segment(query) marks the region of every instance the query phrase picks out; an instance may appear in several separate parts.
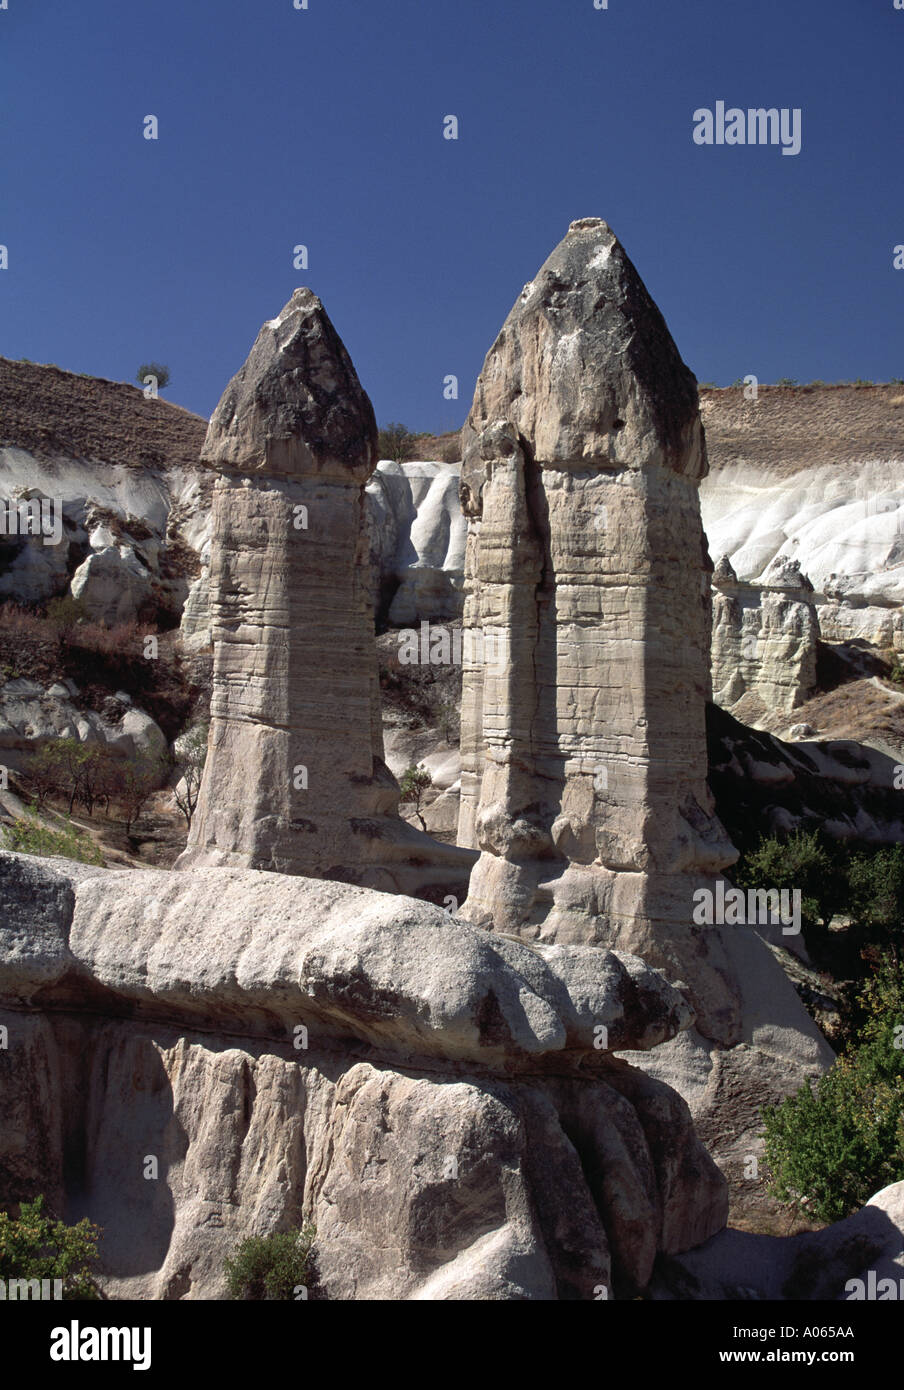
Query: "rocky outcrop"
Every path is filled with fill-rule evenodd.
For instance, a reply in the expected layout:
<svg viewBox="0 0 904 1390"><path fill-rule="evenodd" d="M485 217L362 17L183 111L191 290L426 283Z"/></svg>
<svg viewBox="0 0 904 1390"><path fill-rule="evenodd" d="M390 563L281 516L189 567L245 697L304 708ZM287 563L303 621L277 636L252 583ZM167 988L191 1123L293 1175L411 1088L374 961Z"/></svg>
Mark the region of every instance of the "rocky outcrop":
<svg viewBox="0 0 904 1390"><path fill-rule="evenodd" d="M128 545L110 545L93 553L76 569L70 584L71 596L82 604L88 620L103 622L109 626L134 620L145 612L152 593L152 582L150 568L141 561L136 551Z"/></svg>
<svg viewBox="0 0 904 1390"><path fill-rule="evenodd" d="M904 842L904 814L896 769L901 765L900 760L879 749L852 740L823 739L801 732L800 741L789 743L763 731L750 729L720 708L711 705L707 711L709 779L718 810L735 841L746 846L756 844L761 837L784 836L798 830L818 831L831 839L876 846Z"/></svg>
<svg viewBox="0 0 904 1390"><path fill-rule="evenodd" d="M372 407L319 300L308 290L298 290L277 318L263 325L247 361L227 388L211 420L201 459L215 474L209 585L214 654L209 751L196 812L181 864L232 865L338 879L395 891L462 890L474 856L430 840L397 817L399 789L384 763L373 621L367 575L368 540L364 519L364 486L375 465L377 431Z"/></svg>
<svg viewBox="0 0 904 1390"><path fill-rule="evenodd" d="M834 591L830 584L818 608L821 635L830 643L866 644L899 656L904 655L904 608L869 604Z"/></svg>
<svg viewBox="0 0 904 1390"><path fill-rule="evenodd" d="M104 747L116 754L129 758L143 756L162 763L168 748L165 736L154 720L132 703L126 691L107 702L104 715L76 704L80 692L73 681L55 682L48 686L24 677L0 680L0 765L21 771L27 768L30 757L46 744L64 738Z"/></svg>
<svg viewBox="0 0 904 1390"><path fill-rule="evenodd" d="M660 1260L650 1297L659 1300L773 1300L898 1301L904 1293L904 1183L898 1182L877 1193L859 1212L820 1231L804 1233L794 1237L776 1237L726 1229L687 1256Z"/></svg>
<svg viewBox="0 0 904 1390"><path fill-rule="evenodd" d="M710 472L701 484L701 508L711 554L728 556L740 580L758 583L775 557L797 560L813 583L822 636L829 641L863 640L904 651L900 614L904 596L904 394L899 384L867 386L759 387L756 399L746 399L744 389L701 390L701 408L707 436Z"/></svg>
<svg viewBox="0 0 904 1390"><path fill-rule="evenodd" d="M790 712L811 696L816 687L817 654L820 633L812 586L797 561L779 556L768 565L761 584L739 582L727 556L722 557L713 574L712 684L714 701L753 726L768 711Z"/></svg>
<svg viewBox="0 0 904 1390"><path fill-rule="evenodd" d="M828 1066L833 1056L753 925L702 925L693 908L701 892L715 902L720 874L738 857L716 815L706 780L705 708L709 684L709 570L696 493L707 464L695 382L627 256L605 222L579 221L523 291L486 359L463 435L462 500L468 519L465 627L504 637L502 665L464 664L460 842L480 849L463 912L469 919L530 941L581 942L627 949L662 969L685 989L697 1015L696 1030L653 1050L644 1068L666 1070L710 1133L731 1132L748 1153L760 1150L758 1105L779 1098ZM760 1005L771 996L784 998L782 1026L771 1029ZM732 1084L718 1085L736 1067L743 1077L744 1106L732 1106Z"/></svg>
<svg viewBox="0 0 904 1390"><path fill-rule="evenodd" d="M716 873L737 857L715 817L705 781L704 703L708 680L709 619L703 541L695 488L707 464L694 383L628 257L604 222L579 221L522 293L484 364L463 436L462 502L470 521L466 570L465 627L504 634L509 657L503 669L465 664L462 711L462 805L459 840L482 850L471 880L466 915L531 938L609 942L672 965L697 991L695 1007L722 1041L733 1041L737 1014L725 973L687 933L693 891L702 876Z"/></svg>
<svg viewBox="0 0 904 1390"><path fill-rule="evenodd" d="M0 1017L8 1044L0 1053L0 1205L43 1193L69 1220L86 1213L103 1226L103 1283L114 1297L202 1298L224 1296L223 1261L242 1237L313 1221L318 1295L336 1299L569 1299L632 1296L647 1285L657 1253L678 1254L720 1230L727 1211L725 1183L694 1135L686 1106L673 1091L612 1055L611 1048L649 1048L692 1022L686 1002L659 974L630 956L581 947L533 946L484 933L423 902L329 882L236 870L109 871L0 853Z"/></svg>
<svg viewBox="0 0 904 1390"><path fill-rule="evenodd" d="M371 537L371 555L378 592L389 624L398 627L416 626L422 621L440 622L461 617L466 521L462 514L458 496L460 465L424 462L398 463L382 461L367 485L368 525Z"/></svg>
<svg viewBox="0 0 904 1390"><path fill-rule="evenodd" d="M189 412L126 384L70 374L53 367L0 359L0 598L31 605L68 592L73 581L90 617L111 623L144 618L177 621L195 572L210 505L196 458L204 436L205 422ZM18 522L18 512L30 501L43 504L48 524L43 535L29 534ZM16 516L15 525L2 524L11 506Z"/></svg>

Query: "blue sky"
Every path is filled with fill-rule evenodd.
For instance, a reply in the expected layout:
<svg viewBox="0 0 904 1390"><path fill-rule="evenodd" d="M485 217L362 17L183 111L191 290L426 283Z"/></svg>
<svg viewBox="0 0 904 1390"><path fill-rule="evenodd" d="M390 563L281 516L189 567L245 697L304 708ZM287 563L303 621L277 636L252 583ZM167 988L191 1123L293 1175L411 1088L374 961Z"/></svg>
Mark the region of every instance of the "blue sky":
<svg viewBox="0 0 904 1390"><path fill-rule="evenodd" d="M588 0L310 0L306 12L286 0L10 0L0 15L0 243L8 246L9 268L0 272L0 353L127 381L148 357L167 362L173 377L166 397L208 416L265 321L304 283L319 294L349 350L381 422L398 418L414 429L452 429L462 424L484 355L523 285L578 216L604 216L619 236L663 312L685 360L700 379L725 384L752 371L761 381L904 377L904 272L893 269L893 247L904 242L904 13L890 0L758 0L754 6L717 0L611 0L604 11ZM802 152L786 157L777 146L699 146L693 142L693 112L717 103L802 109ZM443 139L443 118L459 117L459 140ZM308 271L291 266L296 244L308 246ZM459 377L460 400L443 399L448 374ZM147 114L159 118L159 139L142 138Z"/></svg>

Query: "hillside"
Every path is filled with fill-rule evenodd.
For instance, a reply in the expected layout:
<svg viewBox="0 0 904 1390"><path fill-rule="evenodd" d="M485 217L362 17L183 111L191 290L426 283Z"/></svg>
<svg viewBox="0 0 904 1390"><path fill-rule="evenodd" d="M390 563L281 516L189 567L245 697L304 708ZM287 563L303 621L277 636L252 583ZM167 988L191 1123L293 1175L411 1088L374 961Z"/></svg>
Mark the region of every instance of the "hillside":
<svg viewBox="0 0 904 1390"><path fill-rule="evenodd" d="M207 426L204 419L162 398L146 398L139 387L95 377L75 375L57 367L0 358L0 448L12 447L45 459L58 455L80 459L114 462L132 467L195 466Z"/></svg>

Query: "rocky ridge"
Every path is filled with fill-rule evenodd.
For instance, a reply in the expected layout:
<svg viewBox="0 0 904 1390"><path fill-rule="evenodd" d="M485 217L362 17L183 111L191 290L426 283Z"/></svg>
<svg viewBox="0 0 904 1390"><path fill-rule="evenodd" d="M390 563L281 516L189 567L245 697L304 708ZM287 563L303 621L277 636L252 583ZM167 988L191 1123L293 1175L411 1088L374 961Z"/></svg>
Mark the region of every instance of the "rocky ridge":
<svg viewBox="0 0 904 1390"><path fill-rule="evenodd" d="M612 1055L610 1048L646 1048L691 1023L687 1002L654 971L628 955L575 948L534 948L478 931L426 903L329 882L236 870L106 871L0 853L0 998L9 1047L0 1052L0 1202L42 1192L72 1219L86 1211L105 1228L104 1283L115 1297L222 1297L224 1259L241 1237L311 1220L317 1228L317 1295L331 1298L534 1299L630 1296L648 1284L657 1252L679 1253L721 1229L728 1209L725 1183L694 1134L687 1108L675 1093Z"/></svg>

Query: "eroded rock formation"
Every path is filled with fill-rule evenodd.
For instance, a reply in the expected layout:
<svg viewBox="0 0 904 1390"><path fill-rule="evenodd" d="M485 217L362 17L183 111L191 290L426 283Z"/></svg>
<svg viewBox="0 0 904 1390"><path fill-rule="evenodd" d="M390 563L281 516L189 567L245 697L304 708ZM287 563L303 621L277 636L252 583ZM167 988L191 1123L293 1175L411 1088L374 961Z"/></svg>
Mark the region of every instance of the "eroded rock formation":
<svg viewBox="0 0 904 1390"><path fill-rule="evenodd" d="M236 870L109 871L0 853L0 1023L8 1030L0 1058L0 1206L41 1193L70 1220L86 1214L103 1226L103 1284L114 1297L223 1297L223 1261L243 1236L314 1222L318 1295L336 1299L575 1299L633 1295L648 1283L656 1254L683 1252L721 1229L728 1211L725 1183L693 1132L688 1109L677 1093L612 1055L611 1049L650 1048L692 1023L685 1000L657 973L632 956L579 947L534 947L481 932L425 903L336 883Z"/></svg>
<svg viewBox="0 0 904 1390"><path fill-rule="evenodd" d="M232 380L212 417L201 457L218 474L214 491L209 583L214 660L209 751L199 803L181 866L203 864L261 868L338 879L393 891L464 886L472 856L422 835L397 817L399 786L385 767L368 574L369 548L364 516L364 486L375 465L377 432L373 411L346 351L317 297L304 288L297 291L278 317L264 324L244 366Z"/></svg>
<svg viewBox="0 0 904 1390"><path fill-rule="evenodd" d="M664 322L616 238L602 220L578 221L523 292L486 359L463 436L462 495L471 524L466 561L466 626L504 633L511 655L504 669L465 667L461 842L482 850L471 880L467 915L534 938L610 942L652 957L688 945L692 955L703 956L686 934L693 885L737 858L713 812L706 781L704 702L708 689L709 620L704 543L695 488L707 464L694 378L681 361ZM698 1005L728 1042L733 1031L731 993L718 969L706 984L698 970Z"/></svg>
<svg viewBox="0 0 904 1390"><path fill-rule="evenodd" d="M727 556L722 556L713 574L712 684L714 701L753 726L766 712L779 711L789 713L810 697L816 688L817 651L820 633L812 586L797 562L778 555L767 567L760 584L739 581Z"/></svg>
<svg viewBox="0 0 904 1390"><path fill-rule="evenodd" d="M823 1070L833 1056L754 927L702 926L693 913L699 890L715 894L716 880L738 857L716 816L707 783L705 705L709 692L709 568L696 489L708 465L694 381L629 259L604 221L578 221L523 291L485 361L463 436L462 497L468 520L465 627L502 636L508 659L502 666L465 664L462 710L462 802L458 842L480 849L463 912L469 919L527 940L594 943L627 949L664 970L687 991L697 1015L696 1028L650 1054L643 1066L661 1070L693 1100L695 1118L713 1138L733 1123L732 1142L756 1149L757 1107ZM771 1029L763 1000L772 995L782 1026ZM726 1098L731 1088L744 1096L741 1122Z"/></svg>

